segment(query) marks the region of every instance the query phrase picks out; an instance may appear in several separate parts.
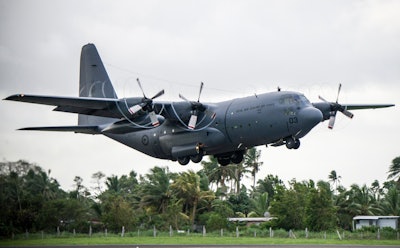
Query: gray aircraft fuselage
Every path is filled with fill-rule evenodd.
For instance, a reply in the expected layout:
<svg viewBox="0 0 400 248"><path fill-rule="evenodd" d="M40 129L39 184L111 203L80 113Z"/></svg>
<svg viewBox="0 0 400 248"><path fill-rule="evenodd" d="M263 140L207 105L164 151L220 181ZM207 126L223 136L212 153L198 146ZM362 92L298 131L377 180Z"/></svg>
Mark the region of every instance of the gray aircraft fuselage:
<svg viewBox="0 0 400 248"><path fill-rule="evenodd" d="M208 126L202 129L199 122L199 130L190 131L184 127L167 120L157 127L127 134L105 134L109 137L153 157L164 159L170 159L175 160L179 157L186 156L194 152L200 146L205 155L224 155L229 156L236 152L240 152L252 147L282 141L287 137L294 137L298 139L304 136L315 126L323 120L323 116L320 110L314 107L302 93L278 91L241 98L213 104L206 104L211 112L215 112L215 118L210 120L205 117L204 121Z"/></svg>

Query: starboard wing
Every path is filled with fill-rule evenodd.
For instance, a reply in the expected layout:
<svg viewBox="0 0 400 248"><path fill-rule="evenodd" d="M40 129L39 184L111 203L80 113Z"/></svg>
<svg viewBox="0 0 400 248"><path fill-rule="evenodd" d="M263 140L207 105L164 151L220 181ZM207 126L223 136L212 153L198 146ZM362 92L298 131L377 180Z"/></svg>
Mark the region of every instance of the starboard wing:
<svg viewBox="0 0 400 248"><path fill-rule="evenodd" d="M348 110L353 110L370 109L383 108L395 106L394 104L342 104L343 107Z"/></svg>

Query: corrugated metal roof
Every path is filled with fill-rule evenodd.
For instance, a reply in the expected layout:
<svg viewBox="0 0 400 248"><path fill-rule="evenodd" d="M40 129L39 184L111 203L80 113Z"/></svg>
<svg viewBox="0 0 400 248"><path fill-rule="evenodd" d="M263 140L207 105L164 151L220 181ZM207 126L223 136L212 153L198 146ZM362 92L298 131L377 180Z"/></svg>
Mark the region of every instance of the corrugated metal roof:
<svg viewBox="0 0 400 248"><path fill-rule="evenodd" d="M352 219L355 220L370 220L387 219L397 219L400 217L398 216L356 216Z"/></svg>
<svg viewBox="0 0 400 248"><path fill-rule="evenodd" d="M228 218L228 221L237 221L241 222L239 221L246 222L265 222L270 220L274 218L275 217L256 217L242 218L236 217L234 218Z"/></svg>

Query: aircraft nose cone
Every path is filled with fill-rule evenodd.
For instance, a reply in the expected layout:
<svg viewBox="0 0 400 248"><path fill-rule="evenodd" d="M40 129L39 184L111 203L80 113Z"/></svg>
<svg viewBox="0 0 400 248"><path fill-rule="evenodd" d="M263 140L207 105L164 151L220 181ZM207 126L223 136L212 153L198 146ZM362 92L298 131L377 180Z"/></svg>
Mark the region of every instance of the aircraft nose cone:
<svg viewBox="0 0 400 248"><path fill-rule="evenodd" d="M312 128L313 127L315 126L323 120L323 116L321 111L318 109L313 107L309 107L302 110L301 110L300 114L305 123Z"/></svg>

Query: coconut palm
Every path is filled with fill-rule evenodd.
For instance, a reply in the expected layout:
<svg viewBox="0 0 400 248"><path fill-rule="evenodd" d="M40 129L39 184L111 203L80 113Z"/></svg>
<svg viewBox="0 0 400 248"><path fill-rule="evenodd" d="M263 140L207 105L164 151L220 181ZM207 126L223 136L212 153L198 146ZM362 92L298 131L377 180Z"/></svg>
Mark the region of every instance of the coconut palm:
<svg viewBox="0 0 400 248"><path fill-rule="evenodd" d="M157 166L151 169L151 173L145 175L145 180L142 184L141 191L142 196L141 203L142 207L144 207L152 209L156 209L158 213L165 213L172 193L170 188L172 179L174 174L169 172L168 168L163 167L157 167Z"/></svg>
<svg viewBox="0 0 400 248"><path fill-rule="evenodd" d="M217 191L221 192L221 196L224 196L227 191L227 187L226 185L227 181L235 178L236 176L235 172L236 166L234 165L220 166L216 158L210 156L208 161L202 161L201 163L203 166L203 170L204 172L208 177L210 183L215 183L216 185Z"/></svg>
<svg viewBox="0 0 400 248"><path fill-rule="evenodd" d="M184 200L185 207L188 212L190 212L190 221L193 226L196 215L198 206L201 201L207 201L211 202L215 197L214 193L210 191L201 191L200 186L200 176L190 169L189 171L181 173L179 175L171 186L174 192L177 197Z"/></svg>
<svg viewBox="0 0 400 248"><path fill-rule="evenodd" d="M373 196L370 190L365 184L361 187L355 184L353 184L350 189L348 193L349 199L351 202L348 206L348 211L354 215L374 215L378 210L376 207Z"/></svg>
<svg viewBox="0 0 400 248"><path fill-rule="evenodd" d="M380 210L381 210L380 214L384 215L399 216L400 214L400 191L396 186L392 186L394 187L389 188L383 200L379 206Z"/></svg>
<svg viewBox="0 0 400 248"><path fill-rule="evenodd" d="M332 170L329 175L328 177L330 182L332 182L335 186L335 191L334 189L335 194L336 194L338 187L339 183L340 185L341 176L337 175L336 171L334 170Z"/></svg>
<svg viewBox="0 0 400 248"><path fill-rule="evenodd" d="M392 179L397 181L399 184L400 182L400 157L396 157L396 158L392 160L392 164L390 166L388 173L389 173L388 178L388 179ZM397 177L397 180L396 179Z"/></svg>
<svg viewBox="0 0 400 248"><path fill-rule="evenodd" d="M253 188L255 187L256 181L256 175L259 171L261 166L263 165L263 162L259 161L260 159L261 154L261 150L257 150L254 146L253 148L248 149L244 157L244 163L247 168L250 168L250 172L253 178Z"/></svg>

